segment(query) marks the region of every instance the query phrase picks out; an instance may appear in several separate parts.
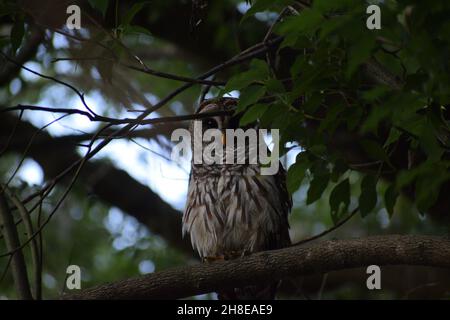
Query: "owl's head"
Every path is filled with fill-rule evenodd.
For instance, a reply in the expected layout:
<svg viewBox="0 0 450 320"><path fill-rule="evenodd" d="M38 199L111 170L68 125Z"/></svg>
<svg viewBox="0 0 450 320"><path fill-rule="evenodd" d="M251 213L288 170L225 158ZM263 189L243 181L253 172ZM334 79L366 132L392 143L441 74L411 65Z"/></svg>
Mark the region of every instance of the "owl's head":
<svg viewBox="0 0 450 320"><path fill-rule="evenodd" d="M197 119L191 122L190 131L194 139L192 139L192 149L195 151L194 141L200 142L202 149L199 153L201 153L203 158L202 165L206 164L208 165L212 164L217 165L219 161L212 160L223 159L218 164L233 165L237 164L241 165L243 161L234 161L240 159L249 159L249 150L253 149L257 150L258 146L257 141L250 141L250 139L239 139L234 136L230 139L228 134L227 129L233 129L228 131L234 131L237 129L242 129L246 131L251 128L256 130L258 124L254 123L241 128L240 123L241 114L236 114L235 111L238 103L238 99L232 98L220 98L216 99L207 100L201 103L196 113L199 114L205 114L214 113L213 115ZM209 137L207 131L216 133L215 137ZM218 140L221 145L216 149ZM220 154L216 153L219 148ZM235 160L229 161L232 157ZM234 142L230 145L230 140Z"/></svg>
<svg viewBox="0 0 450 320"><path fill-rule="evenodd" d="M238 100L234 98L221 98L217 99L206 100L202 102L196 112L196 114L216 113L220 112L224 112L223 114L200 119L195 121L201 121L203 131L206 131L208 129L217 129L221 130L230 129L237 129L239 126L239 115L235 115L234 112L236 108Z"/></svg>

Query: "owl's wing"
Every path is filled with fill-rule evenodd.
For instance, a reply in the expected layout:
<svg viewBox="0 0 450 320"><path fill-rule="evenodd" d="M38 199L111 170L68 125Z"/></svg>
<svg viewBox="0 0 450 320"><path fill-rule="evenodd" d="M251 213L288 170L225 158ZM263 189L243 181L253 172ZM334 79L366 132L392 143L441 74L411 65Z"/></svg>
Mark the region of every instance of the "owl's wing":
<svg viewBox="0 0 450 320"><path fill-rule="evenodd" d="M283 208L286 218L287 220L287 217L292 208L293 202L292 203L292 198L287 189L286 178L286 172L283 166L280 161L279 168L279 169L276 175L275 174L276 184L280 190L279 189L280 194L280 198L282 202Z"/></svg>
<svg viewBox="0 0 450 320"><path fill-rule="evenodd" d="M275 175L254 177L254 179L270 181L269 183L258 183L259 187L257 190L257 195L252 193L256 191L251 189L252 198L262 197L263 201L265 201L270 209L266 213L268 218L258 231L263 240L260 244L258 251L263 250L268 250L279 249L290 245L289 227L288 216L292 206L292 199L287 189L286 182L286 173L281 163L280 162L278 171Z"/></svg>
<svg viewBox="0 0 450 320"><path fill-rule="evenodd" d="M278 189L279 197L281 204L282 212L280 212L280 228L279 230L280 234L276 235L274 241L278 242L270 245L271 249L274 247L278 248L282 248L290 245L291 243L289 232L289 225L288 216L292 208L292 198L287 189L286 180L286 172L281 163L279 163L279 169L277 173L274 177L275 179L275 183Z"/></svg>

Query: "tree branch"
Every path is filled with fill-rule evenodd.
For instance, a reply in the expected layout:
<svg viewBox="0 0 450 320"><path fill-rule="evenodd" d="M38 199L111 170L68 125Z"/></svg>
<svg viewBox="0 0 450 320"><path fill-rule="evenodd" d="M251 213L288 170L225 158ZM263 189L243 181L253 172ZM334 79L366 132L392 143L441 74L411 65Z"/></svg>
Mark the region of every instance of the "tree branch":
<svg viewBox="0 0 450 320"><path fill-rule="evenodd" d="M296 276L327 272L358 267L364 267L374 264L379 266L394 265L416 265L446 268L450 268L450 240L433 236L411 235L386 235L357 239L324 241L309 247L291 247L278 250L262 252L234 260L176 268L147 275L87 289L75 294L67 294L61 298L66 299L167 299L182 298L214 291L254 284L259 284L271 282L276 279L285 279Z"/></svg>
<svg viewBox="0 0 450 320"><path fill-rule="evenodd" d="M136 119L132 118L122 118L124 119L106 117L98 115L93 115L83 110L67 108L57 108L40 106L30 105L22 105L21 104L11 107L1 108L0 113L19 111L25 111L25 110L46 112L53 113L60 113L70 115L78 114L86 117L93 122L104 122L112 125L127 124L136 124ZM213 116L228 114L232 114L232 111L215 111L206 113L175 116L161 117L157 118L140 120L138 124L146 125L157 124L198 119L207 118ZM115 131L110 131L110 135L101 134L107 138L115 133Z"/></svg>
<svg viewBox="0 0 450 320"><path fill-rule="evenodd" d="M26 266L23 254L21 250L17 250L12 256L11 261L11 268L15 286L16 286L17 293L20 299L28 300L32 299L27 273ZM4 225L4 229L3 230L7 249L10 251L20 247L20 242L17 230L6 200L4 194L3 188L0 192L0 223Z"/></svg>
<svg viewBox="0 0 450 320"><path fill-rule="evenodd" d="M39 249L37 239L33 237L30 242L31 256L33 264L34 284L34 298L37 300L41 300L42 294L42 272L41 265L39 257ZM29 212L23 203L8 188L4 187L5 192L11 202L15 205L19 212L22 220L24 221L24 224L27 235L30 237L34 234L33 227Z"/></svg>

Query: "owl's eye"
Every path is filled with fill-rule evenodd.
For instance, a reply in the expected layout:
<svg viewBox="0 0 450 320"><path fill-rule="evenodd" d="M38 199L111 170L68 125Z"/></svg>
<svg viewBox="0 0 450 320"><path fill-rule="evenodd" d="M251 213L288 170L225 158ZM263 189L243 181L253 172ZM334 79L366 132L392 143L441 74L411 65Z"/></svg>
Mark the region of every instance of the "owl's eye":
<svg viewBox="0 0 450 320"><path fill-rule="evenodd" d="M207 118L209 119L204 120L203 124L205 124L203 125L207 127L205 128L211 129L218 128L218 124L217 121L211 118Z"/></svg>

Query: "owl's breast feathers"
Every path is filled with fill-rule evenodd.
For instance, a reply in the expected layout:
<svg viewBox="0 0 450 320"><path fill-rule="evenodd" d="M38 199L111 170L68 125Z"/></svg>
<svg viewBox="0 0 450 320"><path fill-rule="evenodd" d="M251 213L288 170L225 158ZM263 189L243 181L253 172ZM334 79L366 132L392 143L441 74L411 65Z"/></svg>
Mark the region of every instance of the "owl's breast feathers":
<svg viewBox="0 0 450 320"><path fill-rule="evenodd" d="M183 235L189 232L193 248L197 250L202 258L222 256L228 256L284 247L290 244L288 221L287 217L292 205L291 199L286 189L285 180L285 173L281 166L277 174L273 175L260 175L259 165L237 165L235 166L193 166L189 184L187 205L183 217Z"/></svg>

